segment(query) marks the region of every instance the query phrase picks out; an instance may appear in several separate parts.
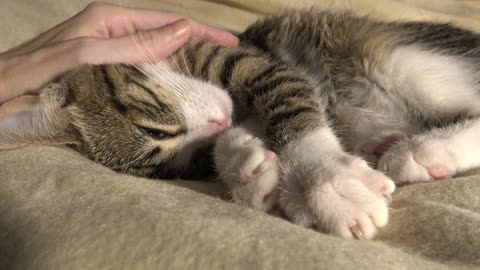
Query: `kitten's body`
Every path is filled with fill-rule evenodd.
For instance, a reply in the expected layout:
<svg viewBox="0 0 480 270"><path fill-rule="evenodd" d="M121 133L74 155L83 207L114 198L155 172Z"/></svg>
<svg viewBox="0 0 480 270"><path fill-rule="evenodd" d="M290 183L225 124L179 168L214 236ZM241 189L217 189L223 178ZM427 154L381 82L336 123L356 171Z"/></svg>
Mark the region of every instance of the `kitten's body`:
<svg viewBox="0 0 480 270"><path fill-rule="evenodd" d="M385 175L370 168L362 158L377 166L399 183L428 181L446 178L458 172L480 165L480 145L475 134L480 131L480 37L476 34L449 26L424 23L381 23L343 13L311 11L295 11L261 21L241 35L242 45L238 48L223 48L193 39L168 60L138 69L122 65L87 67L69 75L59 84L43 90L43 102L35 116L17 116L16 122L4 121L1 137L4 145L35 140L70 143L89 157L119 171L155 178L204 175L209 148L217 136L214 157L218 175L230 185L235 201L267 210L277 202L293 222L347 237L358 236L372 237L377 228L385 225L388 218L386 202L382 196L392 193L395 186ZM32 122L38 115L49 121ZM236 127L229 129L231 119Z"/></svg>

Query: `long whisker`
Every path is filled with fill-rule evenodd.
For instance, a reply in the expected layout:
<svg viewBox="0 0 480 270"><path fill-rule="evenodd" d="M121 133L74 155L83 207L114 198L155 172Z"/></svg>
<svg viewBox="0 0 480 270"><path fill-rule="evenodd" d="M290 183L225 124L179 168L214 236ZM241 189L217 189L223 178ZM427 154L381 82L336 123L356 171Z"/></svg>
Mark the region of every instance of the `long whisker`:
<svg viewBox="0 0 480 270"><path fill-rule="evenodd" d="M182 58L183 61L188 74L191 77L193 77L193 75L189 68L186 60L185 51L185 50L183 46L180 49L180 51Z"/></svg>
<svg viewBox="0 0 480 270"><path fill-rule="evenodd" d="M206 109L207 105L196 101L201 100L200 93L191 90L192 85L182 78L183 75L187 78L191 78L191 72L188 68L186 61L185 53L182 48L181 52L183 57L182 59L187 67L188 74L180 74L172 70L168 63L172 64L179 68L178 64L175 60L175 58L169 60L161 60L155 56L151 48L146 47L140 42L138 42L137 38L142 36L142 32L137 32L137 35L131 35L132 39L145 61L150 64L141 67L137 66L135 67L140 70L145 74L150 75L155 81L158 84L175 96L179 97L181 99L187 99L191 102L196 104L198 109L200 107Z"/></svg>

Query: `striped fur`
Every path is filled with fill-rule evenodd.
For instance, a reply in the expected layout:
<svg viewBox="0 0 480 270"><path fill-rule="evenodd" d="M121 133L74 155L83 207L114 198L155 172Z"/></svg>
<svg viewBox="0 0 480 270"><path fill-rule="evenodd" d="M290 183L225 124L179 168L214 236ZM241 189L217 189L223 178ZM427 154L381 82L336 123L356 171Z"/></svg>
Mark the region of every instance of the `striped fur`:
<svg viewBox="0 0 480 270"><path fill-rule="evenodd" d="M425 126L435 126L440 122L451 121L470 114L469 109L460 110L453 115L429 115L401 93L393 93L370 77L373 69L381 69L395 48L414 44L426 49L445 54L468 58L473 62L480 57L480 39L477 34L450 26L420 22L408 23L381 23L347 13L333 13L325 11L312 10L308 11L292 11L260 21L250 27L241 35L242 45L238 48L224 48L193 39L168 60L170 67L173 71L207 81L227 90L234 104L234 121L238 123L250 116L251 112L258 114L268 135L267 146L278 152L287 143L316 128L329 125L333 127L349 150L354 150L357 141L364 139L355 135L356 115L361 115L368 119L391 117L376 125L387 125L391 122L409 132L420 130ZM126 172L146 176L164 177L178 174L167 169L165 174L142 168L146 166L163 167L175 154L175 146L161 147L157 154L163 157L161 163L152 161L151 154L140 153L128 147L117 149L115 140L99 142L96 137L100 134L106 134L133 146L145 144L145 134L139 133L135 125L124 125L138 118L155 119L156 124L165 123L185 132L186 127L182 126L183 116L176 111L174 98L150 81L144 71L135 67L123 65L87 66L65 78L62 87L68 101L60 106L70 112L78 132L81 136L78 150L107 166ZM104 124L101 129L93 129L83 132L83 126L93 125L95 120ZM84 124L87 112L100 116ZM382 99L390 99L388 104L375 107ZM121 166L137 159L139 165ZM128 94L123 93L127 90L136 89ZM374 87L380 91L369 92ZM130 120L120 119L119 114ZM157 152L150 148L148 153Z"/></svg>
<svg viewBox="0 0 480 270"><path fill-rule="evenodd" d="M232 119L234 126L256 119L254 123L261 132L257 134L266 144L256 143L256 149L271 149L280 157L279 161L284 170L279 201L287 216L297 223L348 237L357 236L353 227L358 226L367 238L372 236L377 228L385 225L388 217L385 203L377 196L391 193L393 189L387 177L370 169L359 157L382 169L399 183L414 179L425 181L439 175L439 171L426 173L428 165L411 164L413 147L423 147L421 160L432 161L433 150L424 147L424 143L451 137L462 152L455 153L457 160L468 148L459 138L472 139L479 125L480 103L480 38L478 34L449 25L420 22L378 22L348 13L313 10L288 12L261 20L241 34L241 47L226 48L193 39L168 59L155 64L138 66L116 65L87 66L66 76L63 80L42 90L42 101L35 112L17 117L17 121L4 121L0 134L2 148L31 143L57 143L70 145L90 158L118 171L153 178L198 178L214 174L212 151L219 129ZM326 183L348 190L359 183L350 180L366 181L365 176L382 183L380 190L363 189L365 200L378 207L374 214L360 208L361 213L377 220L374 227L370 219L334 214L340 211L351 213L350 209L343 209L333 202L339 198L355 200L326 187ZM458 169L447 166L450 174L476 166L475 155L467 153L468 161L458 161ZM236 130L235 140L244 143L244 131ZM279 184L271 177L268 188ZM446 156L449 149L436 156Z"/></svg>

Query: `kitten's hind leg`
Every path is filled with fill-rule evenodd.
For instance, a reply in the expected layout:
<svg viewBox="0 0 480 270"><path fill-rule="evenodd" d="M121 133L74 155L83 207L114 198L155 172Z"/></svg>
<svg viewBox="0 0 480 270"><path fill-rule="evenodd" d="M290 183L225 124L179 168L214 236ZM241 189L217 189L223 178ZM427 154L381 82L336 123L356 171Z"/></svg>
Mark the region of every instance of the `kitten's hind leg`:
<svg viewBox="0 0 480 270"><path fill-rule="evenodd" d="M402 141L395 145L382 156L378 164L378 169L382 170L393 179L396 183L401 185L439 180L448 178L458 173L480 166L480 118L463 121L455 124L448 127L435 129Z"/></svg>
<svg viewBox="0 0 480 270"><path fill-rule="evenodd" d="M270 210L278 200L278 189L280 174L277 158L275 153L266 149L262 142L259 138L252 135L245 129L241 128L234 128L227 131L218 138L215 148L215 162L219 176L229 187L234 201L240 204L266 211Z"/></svg>

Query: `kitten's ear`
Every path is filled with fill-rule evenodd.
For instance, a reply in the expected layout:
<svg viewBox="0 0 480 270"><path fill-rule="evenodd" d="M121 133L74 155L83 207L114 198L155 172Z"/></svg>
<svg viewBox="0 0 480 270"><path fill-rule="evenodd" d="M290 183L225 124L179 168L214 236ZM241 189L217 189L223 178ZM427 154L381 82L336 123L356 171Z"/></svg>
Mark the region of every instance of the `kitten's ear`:
<svg viewBox="0 0 480 270"><path fill-rule="evenodd" d="M62 108L58 93L50 93L50 94L38 97L36 102L28 101L29 105L24 103L25 100L16 100L0 106L0 150L12 149L32 145L55 145L80 144L79 135L73 127L69 118L69 114L66 108Z"/></svg>

